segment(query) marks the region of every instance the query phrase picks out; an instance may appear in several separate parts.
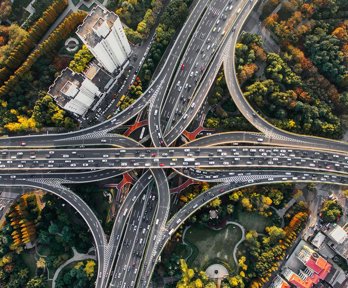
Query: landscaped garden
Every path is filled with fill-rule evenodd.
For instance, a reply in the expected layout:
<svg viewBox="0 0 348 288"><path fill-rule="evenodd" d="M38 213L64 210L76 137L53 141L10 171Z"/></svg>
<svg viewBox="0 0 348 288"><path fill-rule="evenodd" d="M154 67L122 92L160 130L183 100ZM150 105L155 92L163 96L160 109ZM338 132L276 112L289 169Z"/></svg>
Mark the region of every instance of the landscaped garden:
<svg viewBox="0 0 348 288"><path fill-rule="evenodd" d="M184 238L184 242L193 247L192 251L197 251L198 254L194 253L190 256L188 262L191 266L198 267L203 270L210 264L218 262L228 263L231 268L235 268L235 264L233 258L233 251L235 246L242 237L242 231L237 225L230 224L220 230L215 230L199 225L191 226L186 232Z"/></svg>

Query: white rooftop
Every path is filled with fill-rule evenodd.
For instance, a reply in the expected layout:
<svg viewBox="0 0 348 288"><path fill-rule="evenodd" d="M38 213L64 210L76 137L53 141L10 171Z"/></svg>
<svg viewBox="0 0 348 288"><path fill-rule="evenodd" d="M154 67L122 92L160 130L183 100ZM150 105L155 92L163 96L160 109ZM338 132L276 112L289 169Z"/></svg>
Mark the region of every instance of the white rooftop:
<svg viewBox="0 0 348 288"><path fill-rule="evenodd" d="M311 242L316 248L319 248L322 244L324 241L326 237L322 232L318 232L315 236Z"/></svg>
<svg viewBox="0 0 348 288"><path fill-rule="evenodd" d="M330 238L331 238L336 242L339 244L342 244L347 238L347 233L341 226L337 225L330 233Z"/></svg>

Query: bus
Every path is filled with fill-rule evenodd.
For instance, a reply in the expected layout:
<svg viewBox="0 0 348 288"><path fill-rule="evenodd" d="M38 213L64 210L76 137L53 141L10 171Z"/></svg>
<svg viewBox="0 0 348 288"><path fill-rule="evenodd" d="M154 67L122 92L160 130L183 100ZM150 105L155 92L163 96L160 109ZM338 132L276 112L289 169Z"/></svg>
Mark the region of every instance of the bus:
<svg viewBox="0 0 348 288"><path fill-rule="evenodd" d="M139 139L142 140L143 136L144 136L145 128L144 126L141 131Z"/></svg>

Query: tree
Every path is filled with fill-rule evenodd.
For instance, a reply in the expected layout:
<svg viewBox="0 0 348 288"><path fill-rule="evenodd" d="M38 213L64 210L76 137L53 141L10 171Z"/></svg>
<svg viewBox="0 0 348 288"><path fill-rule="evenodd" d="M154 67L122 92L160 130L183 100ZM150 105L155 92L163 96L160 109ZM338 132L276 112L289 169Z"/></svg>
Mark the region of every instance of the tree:
<svg viewBox="0 0 348 288"><path fill-rule="evenodd" d="M214 208L216 208L220 206L222 202L220 198L218 197L216 198L209 203L210 206Z"/></svg>
<svg viewBox="0 0 348 288"><path fill-rule="evenodd" d="M83 45L81 49L79 51L75 53L74 58L70 63L69 66L69 68L78 73L80 73L84 71L88 63L94 58L93 54L89 51L86 45Z"/></svg>
<svg viewBox="0 0 348 288"><path fill-rule="evenodd" d="M328 223L337 222L337 221L342 214L342 208L337 201L338 200L326 200L325 202L324 200L321 210L321 217L325 223Z"/></svg>
<svg viewBox="0 0 348 288"><path fill-rule="evenodd" d="M96 264L95 261L91 260L88 260L84 269L85 273L86 273L87 277L91 279L94 276L95 272L95 268Z"/></svg>
<svg viewBox="0 0 348 288"><path fill-rule="evenodd" d="M209 128L218 128L220 124L220 120L217 118L208 118L206 122L206 126Z"/></svg>
<svg viewBox="0 0 348 288"><path fill-rule="evenodd" d="M11 0L0 0L0 22L6 20L11 13L12 9L12 4Z"/></svg>
<svg viewBox="0 0 348 288"><path fill-rule="evenodd" d="M44 276L35 276L35 277L29 280L25 287L26 288L42 288L46 287L46 282L44 278Z"/></svg>
<svg viewBox="0 0 348 288"><path fill-rule="evenodd" d="M278 242L279 240L284 239L285 235L286 235L285 231L281 228L276 226L269 226L271 227L266 227L265 230L268 234L270 238L270 242L274 244Z"/></svg>
<svg viewBox="0 0 348 288"><path fill-rule="evenodd" d="M46 267L46 263L45 258L41 257L37 260L36 265L36 267L39 269L44 269Z"/></svg>

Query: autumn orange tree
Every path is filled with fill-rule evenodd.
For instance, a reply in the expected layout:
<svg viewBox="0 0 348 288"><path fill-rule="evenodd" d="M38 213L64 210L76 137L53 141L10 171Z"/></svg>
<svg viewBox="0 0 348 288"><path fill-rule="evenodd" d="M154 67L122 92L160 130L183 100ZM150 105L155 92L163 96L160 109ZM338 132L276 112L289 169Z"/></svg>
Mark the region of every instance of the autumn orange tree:
<svg viewBox="0 0 348 288"><path fill-rule="evenodd" d="M11 234L14 246L22 245L33 241L36 237L36 233L35 222L39 214L39 211L36 200L36 196L33 194L25 194L20 197L18 202L16 204L12 205L9 213L7 217L8 221L13 229L13 231Z"/></svg>

